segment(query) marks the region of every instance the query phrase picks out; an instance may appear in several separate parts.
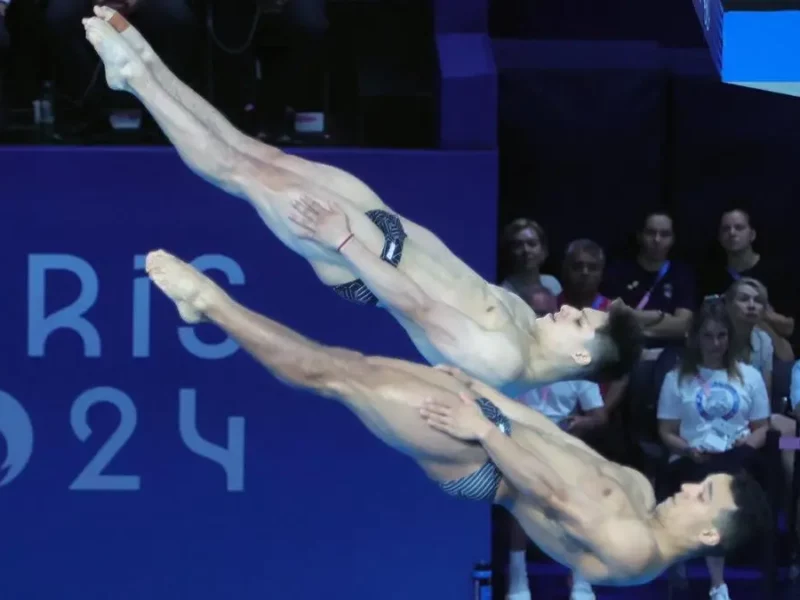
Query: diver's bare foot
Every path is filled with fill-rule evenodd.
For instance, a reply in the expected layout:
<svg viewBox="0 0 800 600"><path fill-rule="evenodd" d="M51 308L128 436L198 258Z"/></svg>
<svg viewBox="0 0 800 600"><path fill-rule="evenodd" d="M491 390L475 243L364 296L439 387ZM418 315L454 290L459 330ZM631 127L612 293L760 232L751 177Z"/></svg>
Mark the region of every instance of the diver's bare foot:
<svg viewBox="0 0 800 600"><path fill-rule="evenodd" d="M225 298L225 293L212 281L189 264L162 250L148 253L146 260L146 270L151 280L171 299L176 303L180 316L188 323L196 323L202 320L207 310L217 302Z"/></svg>
<svg viewBox="0 0 800 600"><path fill-rule="evenodd" d="M86 33L86 37L98 53L105 66L106 77L109 87L115 90L132 91L129 83L131 79L142 75L146 70L141 60L116 30L109 23L98 17L83 19L83 23Z"/></svg>
<svg viewBox="0 0 800 600"><path fill-rule="evenodd" d="M109 23L123 38L139 56L145 64L149 64L157 60L157 56L142 34L134 27L130 23L124 16L114 9L107 6L94 6L94 14L99 18Z"/></svg>

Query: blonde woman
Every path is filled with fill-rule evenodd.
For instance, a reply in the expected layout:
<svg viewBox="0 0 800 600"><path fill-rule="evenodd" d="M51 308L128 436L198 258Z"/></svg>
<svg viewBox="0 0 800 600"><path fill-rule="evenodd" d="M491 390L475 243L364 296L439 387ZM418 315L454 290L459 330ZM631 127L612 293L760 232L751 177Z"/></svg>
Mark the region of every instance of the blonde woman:
<svg viewBox="0 0 800 600"><path fill-rule="evenodd" d="M775 357L790 362L793 358L792 348L788 341L776 333L764 320L764 316L769 306L768 290L761 282L753 278L743 277L734 282L728 289L725 295L725 302L734 327L733 348L741 361L751 365L763 374L767 388L771 391L773 361Z"/></svg>
<svg viewBox="0 0 800 600"><path fill-rule="evenodd" d="M773 359L776 357L787 362L793 360L793 351L788 341L776 333L764 320L764 315L769 306L768 290L761 282L753 278L743 277L734 282L727 291L725 300L728 311L734 326L734 345L735 351L742 362L749 364L761 372L771 397ZM770 416L770 426L784 436L793 436L796 431L796 421L783 414L775 413ZM794 451L782 451L782 460L787 482L791 482L794 476Z"/></svg>

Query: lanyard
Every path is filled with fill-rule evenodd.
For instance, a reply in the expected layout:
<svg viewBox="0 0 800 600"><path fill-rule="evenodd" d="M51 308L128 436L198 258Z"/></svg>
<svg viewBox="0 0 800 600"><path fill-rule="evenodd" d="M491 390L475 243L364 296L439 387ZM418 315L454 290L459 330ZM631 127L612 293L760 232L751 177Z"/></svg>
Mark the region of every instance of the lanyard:
<svg viewBox="0 0 800 600"><path fill-rule="evenodd" d="M600 310L602 305L605 300L605 299L602 295L598 294L595 298L592 304L592 308L596 310Z"/></svg>
<svg viewBox="0 0 800 600"><path fill-rule="evenodd" d="M732 280L737 281L741 279L741 274L737 271L731 267L727 267L728 274L734 279Z"/></svg>
<svg viewBox="0 0 800 600"><path fill-rule="evenodd" d="M645 294L637 305L635 310L642 310L650 301L652 292L654 291L657 285L661 282L668 272L671 266L671 261L666 261L660 268L655 280L651 287Z"/></svg>

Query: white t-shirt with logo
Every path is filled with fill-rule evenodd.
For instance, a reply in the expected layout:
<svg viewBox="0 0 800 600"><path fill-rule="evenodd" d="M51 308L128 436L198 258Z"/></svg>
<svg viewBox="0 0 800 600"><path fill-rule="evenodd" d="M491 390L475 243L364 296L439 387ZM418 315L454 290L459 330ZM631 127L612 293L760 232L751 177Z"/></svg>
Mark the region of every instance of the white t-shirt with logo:
<svg viewBox="0 0 800 600"><path fill-rule="evenodd" d="M544 415L553 422L559 423L576 413L579 409L586 412L600 408L604 406L599 386L593 382L580 380L562 381L532 389L520 396L518 400Z"/></svg>
<svg viewBox="0 0 800 600"><path fill-rule="evenodd" d="M741 379L729 377L726 371L700 368L698 375L682 377L676 368L666 375L660 393L657 417L661 420L680 420L680 435L690 446L719 452L731 449L738 438L749 435L749 422L770 418L771 410L765 384L761 373L750 365L738 363Z"/></svg>

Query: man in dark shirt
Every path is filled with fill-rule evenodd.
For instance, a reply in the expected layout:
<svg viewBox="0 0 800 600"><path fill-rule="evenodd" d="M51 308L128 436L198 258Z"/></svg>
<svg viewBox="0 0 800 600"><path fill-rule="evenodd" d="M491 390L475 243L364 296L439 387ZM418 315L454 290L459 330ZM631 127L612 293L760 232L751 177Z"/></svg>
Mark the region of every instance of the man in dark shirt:
<svg viewBox="0 0 800 600"><path fill-rule="evenodd" d="M637 237L639 252L635 260L620 261L610 266L603 283L603 294L610 298L620 298L627 305L635 309L651 347L662 347L671 343L683 343L696 301L693 276L688 267L669 259L669 254L675 239L672 218L664 212L655 212L647 215Z"/></svg>
<svg viewBox="0 0 800 600"><path fill-rule="evenodd" d="M792 338L795 328L795 303L794 282L787 274L786 266L777 261L766 258L755 252L752 245L756 238L756 230L752 227L749 214L740 208L726 212L722 215L719 232L719 241L726 254L725 264L715 264L706 270L703 279L703 291L705 295L723 294L733 282L743 277L755 278L766 286L769 294L770 304L760 327L770 327L781 337Z"/></svg>

